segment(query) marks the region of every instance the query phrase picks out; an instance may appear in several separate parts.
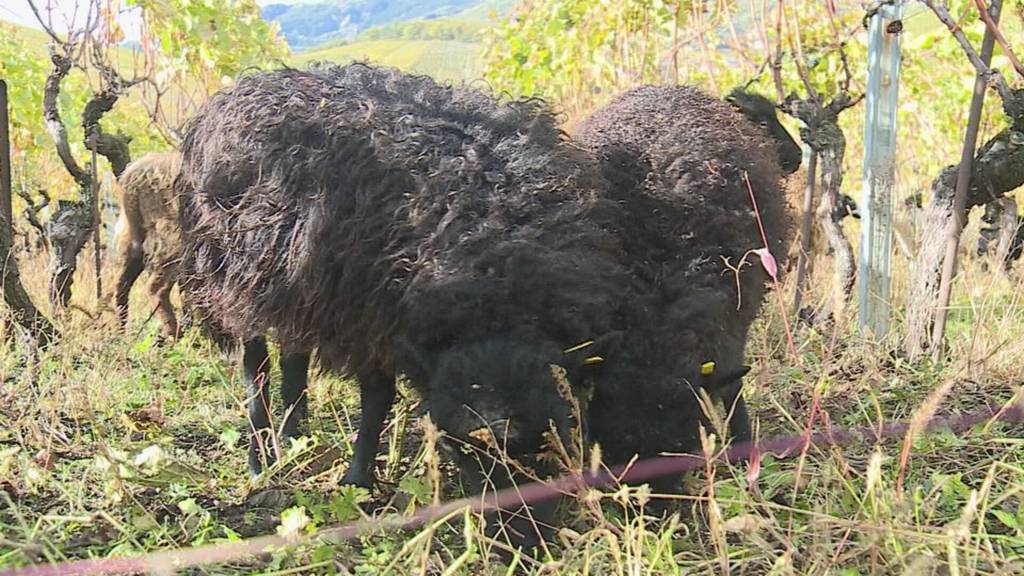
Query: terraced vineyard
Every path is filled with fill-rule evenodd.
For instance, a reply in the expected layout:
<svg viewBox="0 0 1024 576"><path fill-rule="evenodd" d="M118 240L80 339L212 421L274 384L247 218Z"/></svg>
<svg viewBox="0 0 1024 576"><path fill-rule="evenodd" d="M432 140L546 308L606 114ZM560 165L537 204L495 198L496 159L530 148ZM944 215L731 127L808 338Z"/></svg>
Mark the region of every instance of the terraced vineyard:
<svg viewBox="0 0 1024 576"><path fill-rule="evenodd" d="M320 60L344 63L356 60L365 60L397 67L404 70L429 75L442 80L474 79L480 76L482 71L482 63L480 57L481 45L476 43L440 40L371 40L344 45L312 50L295 54L292 61L294 65L301 65L313 61Z"/></svg>

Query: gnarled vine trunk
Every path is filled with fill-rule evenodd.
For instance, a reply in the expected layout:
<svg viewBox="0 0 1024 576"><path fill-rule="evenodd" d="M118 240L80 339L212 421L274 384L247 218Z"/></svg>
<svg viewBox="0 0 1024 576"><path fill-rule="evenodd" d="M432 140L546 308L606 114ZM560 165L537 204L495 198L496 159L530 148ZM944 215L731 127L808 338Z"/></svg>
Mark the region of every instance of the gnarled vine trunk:
<svg viewBox="0 0 1024 576"><path fill-rule="evenodd" d="M945 167L932 184L932 199L925 208L918 243L920 247L912 271L907 307L907 331L904 343L907 355L913 360L933 348L932 331L937 310L935 306L945 253L945 244L933 240L945 237L950 221L954 216L954 196L958 165ZM1013 125L1002 131L983 145L975 154L966 206L967 214L974 207L996 200L1024 184L1024 89L1017 89L1003 104L1004 111L1013 121Z"/></svg>
<svg viewBox="0 0 1024 576"><path fill-rule="evenodd" d="M816 214L821 229L833 254L834 270L831 304L814 313L815 324L826 321L829 317L841 315L852 296L856 275L856 265L852 247L843 230L841 223L844 212L836 209L841 200L841 188L843 177L842 166L845 153L845 137L838 124L838 114L856 102L844 94L840 94L827 107L812 99L798 99L792 96L788 98L783 108L786 112L802 121L801 136L818 157L818 169L820 173L821 195Z"/></svg>
<svg viewBox="0 0 1024 576"><path fill-rule="evenodd" d="M70 300L73 277L77 267L78 256L98 222L94 199L95 189L92 174L80 167L71 152L66 128L60 116L58 100L62 82L71 69L72 61L66 54L59 53L51 47L51 60L54 66L46 81L43 105L46 128L55 142L58 155L79 188L79 199L71 201L60 201L57 210L46 226L51 249L50 266L49 299L52 305L58 308L66 307ZM130 162L129 138L121 134L104 134L99 124L103 115L112 109L125 87L118 79L112 79L108 87L95 95L85 106L82 121L86 147L107 158L111 165L116 178Z"/></svg>
<svg viewBox="0 0 1024 576"><path fill-rule="evenodd" d="M986 224L980 231L976 252L979 257L991 257L1003 272L1008 272L1012 266L1014 242L1017 235L1019 219L1016 201L1011 197L1004 197L985 204L985 213L981 220Z"/></svg>

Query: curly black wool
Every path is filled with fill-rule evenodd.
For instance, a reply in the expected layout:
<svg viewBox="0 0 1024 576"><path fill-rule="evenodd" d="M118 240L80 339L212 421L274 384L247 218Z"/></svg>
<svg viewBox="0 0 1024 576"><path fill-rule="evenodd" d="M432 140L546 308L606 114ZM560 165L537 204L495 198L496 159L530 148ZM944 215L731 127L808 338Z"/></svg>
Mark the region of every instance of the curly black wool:
<svg viewBox="0 0 1024 576"><path fill-rule="evenodd" d="M590 409L590 430L611 462L622 461L638 453L642 456L697 449L697 425L701 417L696 391L702 384L725 398L738 391L748 330L760 309L768 277L751 250L764 247L749 192L753 190L770 250L782 268L790 226L775 141L730 105L690 87L647 87L628 91L581 123L575 139L599 158L604 176L613 184L612 194L629 215L624 241L635 282L630 285L627 330L623 348L596 382ZM701 375L701 365L715 362L713 374ZM750 434L740 422L738 435ZM738 277L729 267L739 267Z"/></svg>

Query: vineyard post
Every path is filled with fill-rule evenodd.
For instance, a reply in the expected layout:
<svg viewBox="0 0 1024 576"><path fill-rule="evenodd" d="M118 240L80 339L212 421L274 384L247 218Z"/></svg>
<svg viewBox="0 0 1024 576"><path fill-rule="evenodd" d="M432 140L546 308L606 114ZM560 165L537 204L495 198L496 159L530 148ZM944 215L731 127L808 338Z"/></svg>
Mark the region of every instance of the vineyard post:
<svg viewBox="0 0 1024 576"><path fill-rule="evenodd" d="M0 214L3 218L3 225L7 227L13 239L12 186L12 170L10 156L9 122L8 103L8 91L6 81L0 79Z"/></svg>
<svg viewBox="0 0 1024 576"><path fill-rule="evenodd" d="M866 327L875 338L887 336L890 320L890 302L893 194L895 169L896 118L900 64L900 33L902 28L903 0L896 0L881 4L869 20L868 77L866 96L865 142L860 254L858 327L863 331Z"/></svg>

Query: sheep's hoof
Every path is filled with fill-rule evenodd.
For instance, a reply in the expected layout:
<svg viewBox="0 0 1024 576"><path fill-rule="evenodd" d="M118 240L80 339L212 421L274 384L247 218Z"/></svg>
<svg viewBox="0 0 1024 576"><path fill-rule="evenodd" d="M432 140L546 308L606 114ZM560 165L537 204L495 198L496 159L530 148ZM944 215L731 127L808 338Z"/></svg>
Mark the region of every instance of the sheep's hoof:
<svg viewBox="0 0 1024 576"><path fill-rule="evenodd" d="M358 487L362 487L371 490L374 480L372 473L366 470L361 470L356 467L350 467L343 476L341 480L341 484L346 485L353 485Z"/></svg>
<svg viewBox="0 0 1024 576"><path fill-rule="evenodd" d="M249 472L251 477L254 478L258 477L263 472L266 467L272 466L275 460L273 454L262 454L258 447L254 446L249 450L248 464Z"/></svg>

